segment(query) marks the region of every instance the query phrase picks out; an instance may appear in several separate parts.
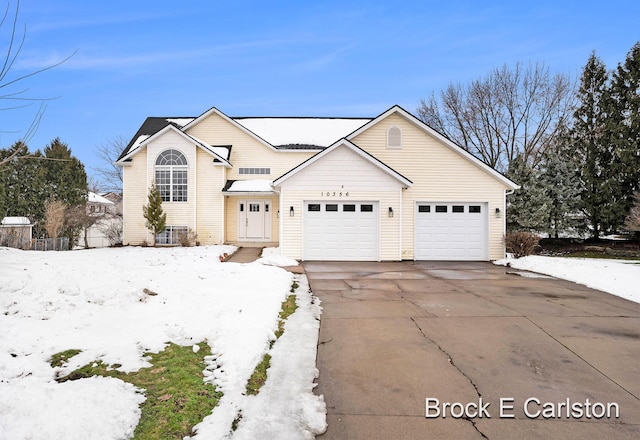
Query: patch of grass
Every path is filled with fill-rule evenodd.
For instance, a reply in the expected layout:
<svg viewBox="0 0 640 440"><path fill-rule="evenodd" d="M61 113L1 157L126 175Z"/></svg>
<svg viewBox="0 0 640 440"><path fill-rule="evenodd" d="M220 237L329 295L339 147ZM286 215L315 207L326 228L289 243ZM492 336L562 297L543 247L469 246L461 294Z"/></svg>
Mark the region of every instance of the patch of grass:
<svg viewBox="0 0 640 440"><path fill-rule="evenodd" d="M612 255L602 252L582 251L577 251L579 252L574 252L564 255L565 257L576 258L592 258L603 259L626 260L639 260L640 262L640 257L636 256L632 256Z"/></svg>
<svg viewBox="0 0 640 440"><path fill-rule="evenodd" d="M75 349L70 349L55 354L51 357L50 364L52 368L60 367L67 363L68 359L69 359L78 354L83 350Z"/></svg>
<svg viewBox="0 0 640 440"><path fill-rule="evenodd" d="M267 370L270 366L271 356L267 353L263 358L263 359L256 367L254 371L247 384L246 392L250 395L257 395L260 389L267 379Z"/></svg>
<svg viewBox="0 0 640 440"><path fill-rule="evenodd" d="M246 392L250 395L257 395L261 386L267 381L267 370L270 366L271 356L267 353L256 367L247 384ZM284 332L284 328L287 318L293 314L298 307L296 303L296 295L293 294L288 296L286 300L282 303L281 310L279 314L278 324L278 328L275 333L276 340L280 338ZM293 292L298 288L298 284L295 280L290 291ZM275 341L271 341L270 347L271 349Z"/></svg>
<svg viewBox="0 0 640 440"><path fill-rule="evenodd" d="M284 332L284 327L286 319L295 312L297 308L296 299L296 295L289 295L286 300L282 304L281 311L279 315L278 328L275 334L277 339L281 337Z"/></svg>
<svg viewBox="0 0 640 440"><path fill-rule="evenodd" d="M291 287L290 292L293 293L294 293L297 288L299 287L299 283L295 280L294 280Z"/></svg>
<svg viewBox="0 0 640 440"><path fill-rule="evenodd" d="M141 417L133 438L139 440L158 440L181 439L185 436L191 435L193 426L209 415L222 396L212 385L204 383L202 372L206 366L202 354L193 353L192 346L185 347L170 343L161 353L147 353L151 358L150 362L153 366L130 373L123 373L112 369L100 361L89 364L60 379L59 382L95 376L115 377L144 389L147 399L141 406ZM205 350L206 344L201 342L200 348Z"/></svg>

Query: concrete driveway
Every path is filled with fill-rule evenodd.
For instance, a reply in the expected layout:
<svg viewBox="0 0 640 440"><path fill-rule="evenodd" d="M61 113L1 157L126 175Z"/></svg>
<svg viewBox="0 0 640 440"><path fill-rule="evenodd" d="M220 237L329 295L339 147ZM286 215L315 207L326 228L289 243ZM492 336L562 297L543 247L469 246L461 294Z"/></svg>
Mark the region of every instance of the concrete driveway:
<svg viewBox="0 0 640 440"><path fill-rule="evenodd" d="M329 428L318 440L341 439L530 439L640 438L640 305L566 281L545 277L526 277L532 274L486 263L420 262L379 263L307 262L303 264L315 295L321 299L323 307L317 361L319 370L318 393L325 395Z"/></svg>

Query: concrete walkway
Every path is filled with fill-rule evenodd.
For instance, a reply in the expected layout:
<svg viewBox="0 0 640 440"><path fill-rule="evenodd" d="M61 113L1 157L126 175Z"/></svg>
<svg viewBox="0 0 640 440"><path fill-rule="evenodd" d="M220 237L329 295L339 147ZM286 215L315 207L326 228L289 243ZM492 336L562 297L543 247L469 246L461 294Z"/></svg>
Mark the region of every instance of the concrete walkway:
<svg viewBox="0 0 640 440"><path fill-rule="evenodd" d="M230 262L243 263L249 263L254 261L260 258L263 248L259 247L240 247L234 254L229 257L226 261Z"/></svg>
<svg viewBox="0 0 640 440"><path fill-rule="evenodd" d="M543 438L584 439L599 438L640 439L640 305L566 281L549 278L526 278L514 270L485 263L343 263L308 262L304 264L314 294L321 299L323 308L317 362L320 373L317 392L326 398L329 429L317 439L472 439ZM440 412L444 401L468 407L467 417L456 418L449 408L445 416L426 418L425 399L438 399ZM599 401L609 409L612 417L596 418L572 413L566 418L566 401L585 407ZM475 417L473 411L480 399L489 405L482 417ZM503 413L514 418L500 417L500 399L506 399ZM542 416L548 401L554 417ZM615 405L619 408L619 418L615 418ZM526 400L534 399L524 411Z"/></svg>

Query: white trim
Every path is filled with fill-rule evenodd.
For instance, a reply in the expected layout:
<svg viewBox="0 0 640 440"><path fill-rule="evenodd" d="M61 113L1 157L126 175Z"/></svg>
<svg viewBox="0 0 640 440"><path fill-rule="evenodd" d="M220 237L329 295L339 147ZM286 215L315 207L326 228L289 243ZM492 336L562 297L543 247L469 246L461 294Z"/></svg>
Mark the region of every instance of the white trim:
<svg viewBox="0 0 640 440"><path fill-rule="evenodd" d="M401 183L406 188L411 187L412 183L411 181L366 151L346 139L341 139L329 147L313 156L273 181L273 186L279 186L288 179L341 146L347 147L360 156Z"/></svg>
<svg viewBox="0 0 640 440"><path fill-rule="evenodd" d="M239 242L270 242L272 238L272 224L271 217L273 213L273 204L271 199L246 198L236 200L237 228L237 237ZM261 237L247 237L249 222L248 214L252 204L257 204L262 207L258 211L261 215L255 217L261 220ZM242 211L239 210L241 205L243 205Z"/></svg>
<svg viewBox="0 0 640 440"><path fill-rule="evenodd" d="M351 140L388 117L393 114L398 114L406 119L417 127L440 141L449 148L498 180L510 189L518 189L520 187L509 179L471 154L436 131L418 119L413 115L400 107L395 105L368 123L364 125L346 137L347 140Z"/></svg>
<svg viewBox="0 0 640 440"><path fill-rule="evenodd" d="M204 113L193 120L182 128L183 132L190 129L201 122L214 113L228 122L240 129L247 134L265 146L275 151L280 151L268 142L256 134L228 116L219 110L215 107L212 107Z"/></svg>
<svg viewBox="0 0 640 440"><path fill-rule="evenodd" d="M222 198L222 205L220 211L221 219L221 223L220 221L221 227L220 244L225 243L226 237L226 212L227 198L223 193ZM223 171L221 174L222 178L220 188L224 187L226 181L226 177L227 169L223 167Z"/></svg>
<svg viewBox="0 0 640 440"><path fill-rule="evenodd" d="M210 146L188 134L187 134L170 124L163 128L163 129L148 137L135 148L131 150L116 163L120 164L124 164L126 160L127 160L139 152L151 142L160 137L170 130L172 130L189 142L199 147L220 161L223 166L228 167L232 167L228 160L224 158L212 151Z"/></svg>
<svg viewBox="0 0 640 440"><path fill-rule="evenodd" d="M198 184L197 167L197 151L196 151L194 163L193 168L193 172L194 182L192 186L194 191L193 202L193 231L197 234L197 203ZM187 182L189 185L189 174L187 177Z"/></svg>
<svg viewBox="0 0 640 440"><path fill-rule="evenodd" d="M398 207L399 215L399 222L398 226L399 230L399 237L398 262L403 260L402 256L403 250L403 208L403 193L404 189L399 187L399 209Z"/></svg>

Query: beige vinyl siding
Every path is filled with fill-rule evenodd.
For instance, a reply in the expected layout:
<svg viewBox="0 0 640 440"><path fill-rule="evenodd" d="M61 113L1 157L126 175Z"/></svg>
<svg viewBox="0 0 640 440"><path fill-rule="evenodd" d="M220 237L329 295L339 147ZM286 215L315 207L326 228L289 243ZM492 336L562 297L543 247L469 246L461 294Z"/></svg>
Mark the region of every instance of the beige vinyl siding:
<svg viewBox="0 0 640 440"><path fill-rule="evenodd" d="M404 192L402 211L402 240L403 244L402 259L414 259L413 239L414 235L413 227L415 202L420 201L467 202L488 202L489 210L489 259L504 258L504 247L503 242L505 209L504 204L506 187L494 177L401 116L393 114L354 138L352 141L412 181L413 185ZM387 149L386 144L387 129L392 126L398 126L402 131L402 149ZM496 217L494 208L500 208L500 217Z"/></svg>
<svg viewBox="0 0 640 440"><path fill-rule="evenodd" d="M275 243L279 242L279 221L278 214L280 203L278 197L263 197L241 196L230 196L225 198L225 215L226 221L225 242L230 243L238 242L238 201L243 200L254 200L271 201L271 239L270 241Z"/></svg>
<svg viewBox="0 0 640 440"><path fill-rule="evenodd" d="M195 209L197 197L196 196L196 184L197 162L196 156L197 148L194 144L188 142L184 137L173 131L167 131L165 134L151 142L146 146L147 154L147 162L148 176L147 187L150 186L155 177L155 163L159 154L168 149L174 149L179 151L186 156L188 164L188 191L187 202L171 202L167 201L163 202L162 207L167 216L166 226L185 226L196 231L196 222ZM149 233L148 241L153 239Z"/></svg>
<svg viewBox="0 0 640 440"><path fill-rule="evenodd" d="M147 186L146 149L132 157L130 164L132 165L123 167L123 243L126 245L138 245L147 239L147 231L143 214L143 207L147 202Z"/></svg>
<svg viewBox="0 0 640 440"><path fill-rule="evenodd" d="M214 163L212 155L198 148L196 155L197 164L196 177L196 220L198 240L204 245L220 244L224 242L223 232L224 224L224 198L221 191L225 183L224 170L223 166Z"/></svg>
<svg viewBox="0 0 640 440"><path fill-rule="evenodd" d="M275 179L296 166L317 152L304 152L276 151L251 136L236 126L213 112L209 117L187 130L187 133L211 145L232 145L231 156L229 160L234 166L228 170L227 178L234 180L263 179ZM239 175L237 170L242 167L267 167L271 169L271 174L253 175Z"/></svg>
<svg viewBox="0 0 640 440"><path fill-rule="evenodd" d="M281 190L283 233L281 244L283 255L298 259L302 258L302 247L304 208L304 202L327 202L331 201L346 202L356 202L377 201L379 205L379 258L384 261L400 259L401 252L400 219L402 184L387 173L369 162L347 147L338 147L327 155L319 159L284 182ZM388 207L393 207L394 217L390 218L388 214ZM290 206L294 207L295 217L289 217Z"/></svg>

